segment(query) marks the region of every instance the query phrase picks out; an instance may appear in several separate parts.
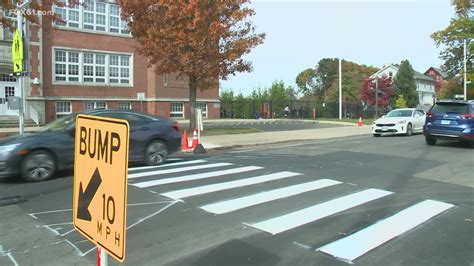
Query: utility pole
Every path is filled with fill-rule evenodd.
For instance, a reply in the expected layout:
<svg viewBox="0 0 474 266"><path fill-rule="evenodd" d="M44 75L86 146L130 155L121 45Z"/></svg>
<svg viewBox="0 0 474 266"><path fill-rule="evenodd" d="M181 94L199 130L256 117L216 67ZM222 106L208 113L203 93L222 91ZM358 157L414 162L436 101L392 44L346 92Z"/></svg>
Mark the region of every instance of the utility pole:
<svg viewBox="0 0 474 266"><path fill-rule="evenodd" d="M340 57L339 59L339 120L343 119L342 118L342 61Z"/></svg>
<svg viewBox="0 0 474 266"><path fill-rule="evenodd" d="M20 73L19 80L20 97L19 106L19 126L20 134L21 136L24 132L24 81L24 77L25 73L24 71ZM24 36L23 33L23 9L27 7L30 4L31 0L26 0L25 2L21 4L17 3L17 8L16 12L17 18L17 29L19 33L22 40ZM24 64L24 59L22 63L24 67L27 64Z"/></svg>
<svg viewBox="0 0 474 266"><path fill-rule="evenodd" d="M464 85L463 83L464 91L464 100L467 100L467 41L468 40L464 39L464 73Z"/></svg>

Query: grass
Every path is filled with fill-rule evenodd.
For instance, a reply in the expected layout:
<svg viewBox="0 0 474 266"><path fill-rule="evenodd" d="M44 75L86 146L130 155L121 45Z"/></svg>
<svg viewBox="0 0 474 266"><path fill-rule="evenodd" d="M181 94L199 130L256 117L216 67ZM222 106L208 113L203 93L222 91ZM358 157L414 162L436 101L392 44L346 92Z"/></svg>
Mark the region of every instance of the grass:
<svg viewBox="0 0 474 266"><path fill-rule="evenodd" d="M258 133L263 131L253 128L208 128L201 132L202 137L203 136L211 136L222 135L237 134ZM188 137L192 137L193 132L188 132ZM184 129L182 129L181 132L182 134Z"/></svg>
<svg viewBox="0 0 474 266"><path fill-rule="evenodd" d="M319 118L315 121L328 121L345 122L353 123L357 124L358 123L358 119L344 119L340 120L337 118ZM372 125L373 119L362 119L363 124L366 125Z"/></svg>

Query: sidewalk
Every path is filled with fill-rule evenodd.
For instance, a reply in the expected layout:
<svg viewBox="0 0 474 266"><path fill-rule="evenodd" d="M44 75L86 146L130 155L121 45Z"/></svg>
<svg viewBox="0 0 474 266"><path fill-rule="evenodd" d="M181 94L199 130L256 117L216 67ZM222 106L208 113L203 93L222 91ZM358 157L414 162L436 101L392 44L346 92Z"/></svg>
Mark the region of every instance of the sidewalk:
<svg viewBox="0 0 474 266"><path fill-rule="evenodd" d="M316 140L344 137L358 136L363 135L370 135L370 126L366 125L359 127L356 125L352 124L343 127L325 128L298 130L286 131L254 133L211 136L205 136L205 130L201 136L201 143L207 151L243 147L247 147L293 141ZM189 144L192 144L192 136L189 139Z"/></svg>

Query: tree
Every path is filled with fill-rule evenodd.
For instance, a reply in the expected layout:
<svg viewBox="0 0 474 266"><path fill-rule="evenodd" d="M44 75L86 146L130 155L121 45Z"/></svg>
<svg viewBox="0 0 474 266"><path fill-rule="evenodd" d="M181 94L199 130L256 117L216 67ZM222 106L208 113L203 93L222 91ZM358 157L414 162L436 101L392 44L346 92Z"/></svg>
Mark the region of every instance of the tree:
<svg viewBox="0 0 474 266"><path fill-rule="evenodd" d="M415 73L409 61L405 59L401 64L397 73L394 79L394 83L395 91L397 95L402 95L406 101L408 107L416 107L419 102L418 94L416 90L416 84L414 78Z"/></svg>
<svg viewBox="0 0 474 266"><path fill-rule="evenodd" d="M190 128L195 128L195 112L197 88L203 90L218 86L218 79L226 80L229 75L234 75L238 72L252 72L252 63L241 58L255 47L263 42L265 34L255 34L255 28L249 19L254 15L254 10L248 6L249 0L208 1L204 0L182 1L149 0L137 1L118 0L118 2L122 9L122 18L128 22L129 29L139 45L137 49L138 53L149 58L149 64L154 66L156 73L175 73L179 76L183 75L189 77L190 124Z"/></svg>
<svg viewBox="0 0 474 266"><path fill-rule="evenodd" d="M301 92L306 95L309 94L314 94L317 90L317 85L316 74L317 74L316 70L312 68L308 68L297 75L296 79L296 83L300 91Z"/></svg>
<svg viewBox="0 0 474 266"><path fill-rule="evenodd" d="M404 95L399 95L399 96L396 101L396 108L405 108L407 107L407 103L403 96Z"/></svg>
<svg viewBox="0 0 474 266"><path fill-rule="evenodd" d="M441 45L446 46L446 49L440 52L440 57L444 62L443 69L449 74L451 78L462 72L463 66L463 59L464 55L463 50L463 43L465 39L469 45L468 62L468 71L472 73L472 60L474 60L474 43L470 43L474 36L474 19L472 19L471 9L473 8L473 2L470 0L454 0L456 12L455 16L451 21L448 27L432 34L431 37L435 42L438 48Z"/></svg>
<svg viewBox="0 0 474 266"><path fill-rule="evenodd" d="M377 85L375 78L368 77L363 80L360 88L361 100L362 100L369 105L375 106L376 100L376 85L379 93L378 101L378 105L380 109L385 109L390 105L391 99L395 94L393 87L392 80L389 76L384 76L377 79Z"/></svg>

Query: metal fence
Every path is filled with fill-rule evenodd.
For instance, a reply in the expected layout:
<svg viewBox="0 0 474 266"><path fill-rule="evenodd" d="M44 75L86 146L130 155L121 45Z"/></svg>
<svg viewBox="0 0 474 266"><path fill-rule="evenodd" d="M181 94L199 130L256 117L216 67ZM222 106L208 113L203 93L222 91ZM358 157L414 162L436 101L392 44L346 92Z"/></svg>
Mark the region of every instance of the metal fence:
<svg viewBox="0 0 474 266"><path fill-rule="evenodd" d="M327 103L317 103L313 101L299 100L279 101L273 100L267 101L263 101L251 99L245 99L243 100L235 100L231 102L221 102L221 118L259 119L260 118L266 119L277 118L302 119L327 118L339 118L339 105L337 102ZM374 106L367 106L360 103L343 103L342 108L343 117L346 118L373 118L375 114ZM382 109L380 113L385 112Z"/></svg>

